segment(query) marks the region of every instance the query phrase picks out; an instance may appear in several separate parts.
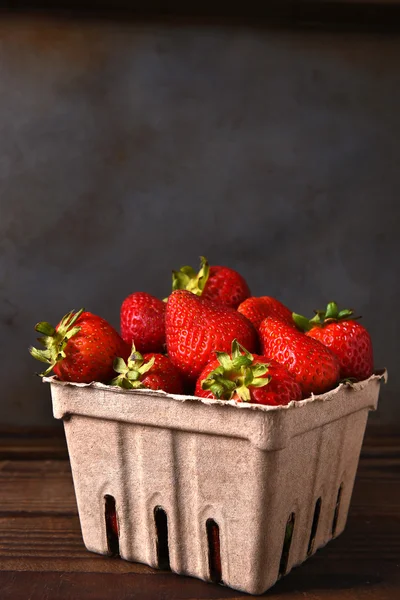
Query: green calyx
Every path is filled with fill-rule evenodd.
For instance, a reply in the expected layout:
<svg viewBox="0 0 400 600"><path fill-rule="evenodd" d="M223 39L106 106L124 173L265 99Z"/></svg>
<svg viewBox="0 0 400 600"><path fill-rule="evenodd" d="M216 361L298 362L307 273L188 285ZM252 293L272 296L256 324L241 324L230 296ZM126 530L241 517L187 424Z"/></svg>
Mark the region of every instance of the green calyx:
<svg viewBox="0 0 400 600"><path fill-rule="evenodd" d="M117 358L114 360L113 367L118 374L110 383L110 385L117 386L126 389L138 389L145 388L141 380L142 376L150 370L154 366L155 359L153 356L147 363L140 352L136 351L134 343L132 345L131 353L126 363L122 358Z"/></svg>
<svg viewBox="0 0 400 600"><path fill-rule="evenodd" d="M201 382L202 389L211 391L218 399L229 400L235 395L239 397L241 401L249 402L251 398L249 387L263 387L268 384L271 378L263 377L268 371L268 363L263 364L261 363L254 364L254 358L236 339L232 341L231 356L227 353L223 352L216 352L220 366L211 372L206 379Z"/></svg>
<svg viewBox="0 0 400 600"><path fill-rule="evenodd" d="M299 329L303 331L308 331L315 327L321 327L330 323L339 321L352 319L352 321L361 317L354 317L354 310L350 309L344 309L339 311L338 306L335 302L329 302L327 306L326 310L315 310L315 315L311 320L301 315L292 312L292 317L294 322Z"/></svg>
<svg viewBox="0 0 400 600"><path fill-rule="evenodd" d="M210 268L207 259L204 257L200 257L201 261L200 269L197 273L191 266L184 266L178 271L173 271L172 276L172 290L186 290L191 292L196 295L201 296L208 280Z"/></svg>
<svg viewBox="0 0 400 600"><path fill-rule="evenodd" d="M40 375L45 376L49 375L53 369L55 365L66 357L65 348L69 340L80 331L80 327L74 325L84 311L84 308L77 311L71 311L64 316L58 326L57 330L47 322L40 322L35 326L35 330L43 336L37 339L44 347L44 349L38 349L34 347L29 348L30 354L36 359L50 366Z"/></svg>

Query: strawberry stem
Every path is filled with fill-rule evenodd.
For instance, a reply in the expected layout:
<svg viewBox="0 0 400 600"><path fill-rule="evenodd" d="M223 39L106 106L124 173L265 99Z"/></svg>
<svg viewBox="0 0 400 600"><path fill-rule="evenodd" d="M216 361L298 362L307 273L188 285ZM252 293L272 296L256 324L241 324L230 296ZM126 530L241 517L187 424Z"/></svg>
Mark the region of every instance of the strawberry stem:
<svg viewBox="0 0 400 600"><path fill-rule="evenodd" d="M133 342L130 356L126 362L120 357L115 358L113 365L114 370L119 374L110 383L110 385L120 387L126 389L141 389L145 387L141 380L142 376L152 368L155 362L155 358L153 356L148 362L143 358L142 354L137 351Z"/></svg>
<svg viewBox="0 0 400 600"><path fill-rule="evenodd" d="M199 272L197 272L190 266L184 266L178 271L172 271L172 291L179 290L186 290L191 292L196 295L201 296L209 277L209 273L210 269L208 261L205 257L200 257L201 263Z"/></svg>
<svg viewBox="0 0 400 600"><path fill-rule="evenodd" d="M223 352L216 352L218 361L221 364L209 374L207 378L202 381L201 384L203 390L210 390L217 399L229 400L236 396L242 401L249 402L251 399L250 387L263 387L269 383L271 378L261 377L268 372L268 364L258 363L254 364L254 358L236 339L232 341L231 354Z"/></svg>
<svg viewBox="0 0 400 600"><path fill-rule="evenodd" d="M66 357L64 350L69 340L80 331L80 327L74 325L84 311L84 308L77 311L71 311L64 316L57 328L46 322L40 322L35 325L35 330L44 335L37 340L43 345L45 349L38 349L34 347L29 348L30 355L36 359L50 366L39 376L46 376L50 374L56 364Z"/></svg>
<svg viewBox="0 0 400 600"><path fill-rule="evenodd" d="M308 331L315 327L322 327L330 323L345 320L355 320L361 317L354 317L354 310L350 309L344 309L339 311L338 306L335 302L329 302L327 305L326 310L315 310L315 315L313 318L309 319L301 315L294 313L292 314L293 320L298 328L303 331Z"/></svg>

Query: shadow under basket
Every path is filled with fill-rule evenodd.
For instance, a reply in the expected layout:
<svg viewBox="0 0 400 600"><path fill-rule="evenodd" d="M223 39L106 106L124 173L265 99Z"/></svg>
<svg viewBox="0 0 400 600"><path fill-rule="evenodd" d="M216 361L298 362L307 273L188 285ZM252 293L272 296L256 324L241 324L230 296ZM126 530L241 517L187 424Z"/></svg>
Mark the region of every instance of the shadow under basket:
<svg viewBox="0 0 400 600"><path fill-rule="evenodd" d="M282 407L271 407L174 395L148 390L125 390L96 383L87 385L60 382L53 378L44 378L51 386L54 416L64 422L84 543L88 550L219 583L253 594L260 594L344 530L369 409L376 409L380 384L387 374L382 371L352 386L342 384L330 392Z"/></svg>

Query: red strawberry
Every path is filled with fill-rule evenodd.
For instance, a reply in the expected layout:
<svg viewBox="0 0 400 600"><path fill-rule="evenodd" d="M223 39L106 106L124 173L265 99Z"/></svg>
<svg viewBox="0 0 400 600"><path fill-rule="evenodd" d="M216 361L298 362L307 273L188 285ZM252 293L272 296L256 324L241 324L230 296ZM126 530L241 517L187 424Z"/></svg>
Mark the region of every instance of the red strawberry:
<svg viewBox="0 0 400 600"><path fill-rule="evenodd" d="M270 316L278 318L294 326L293 322L292 313L283 303L272 297L264 296L262 297L250 297L240 304L237 310L251 321L254 327L258 330L263 320Z"/></svg>
<svg viewBox="0 0 400 600"><path fill-rule="evenodd" d="M329 348L339 361L342 379L349 378L359 380L367 379L373 372L373 351L371 338L367 330L354 319L352 310L346 309L339 311L336 303L332 302L327 305L326 311L316 311L316 316L309 321L298 315L294 315L294 319L297 325L307 331L306 335L317 340Z"/></svg>
<svg viewBox="0 0 400 600"><path fill-rule="evenodd" d="M122 338L131 346L133 342L139 352L163 352L165 343L165 303L157 298L145 292L136 292L127 297L122 304L120 313L121 331Z"/></svg>
<svg viewBox="0 0 400 600"><path fill-rule="evenodd" d="M154 390L162 390L168 393L179 394L183 394L183 387L181 375L174 365L171 362L167 356L155 353L143 354L137 352L133 344L132 351L126 363L122 358L117 358L114 363L114 370L120 374L111 381L111 385L115 385L127 389L135 389L148 388Z"/></svg>
<svg viewBox="0 0 400 600"><path fill-rule="evenodd" d="M33 357L50 365L42 375L47 375L53 370L60 380L81 383L89 383L93 381L106 382L114 375L113 362L116 357L121 356L125 358L129 357L129 347L110 324L102 318L82 309L76 312L72 311L66 315L55 328L46 322L41 322L36 325L35 330L44 335L38 340L45 346L45 350L41 350L31 347L30 352Z"/></svg>
<svg viewBox="0 0 400 600"><path fill-rule="evenodd" d="M232 344L231 355L217 352L218 358L210 362L201 373L196 384L195 395L200 397L213 398L219 398L225 400L235 399L239 401L246 401L254 403L274 406L287 404L293 400L301 400L302 392L299 385L284 367L275 361L262 356L253 355L246 351L235 339Z"/></svg>
<svg viewBox="0 0 400 600"><path fill-rule="evenodd" d="M236 309L244 300L250 296L250 290L244 278L236 271L227 267L221 266L210 266L205 258L201 256L201 268L197 274L193 268L189 266L182 267L179 271L173 271L172 284L173 291L178 290L187 290L197 295L207 299Z"/></svg>
<svg viewBox="0 0 400 600"><path fill-rule="evenodd" d="M325 392L335 386L339 380L340 372L339 364L336 358L327 347L280 320L270 316L262 322L259 330L262 347L263 355L274 359L286 367L289 372L301 386L304 397L308 397L311 393L320 394Z"/></svg>
<svg viewBox="0 0 400 600"><path fill-rule="evenodd" d="M188 380L194 381L208 362L213 357L216 350L223 351L230 351L231 343L235 337L242 344L251 351L257 347L257 337L256 332L248 320L234 309L215 303L184 290L179 290L172 293L168 299L166 313L166 333L168 354L172 362Z"/></svg>

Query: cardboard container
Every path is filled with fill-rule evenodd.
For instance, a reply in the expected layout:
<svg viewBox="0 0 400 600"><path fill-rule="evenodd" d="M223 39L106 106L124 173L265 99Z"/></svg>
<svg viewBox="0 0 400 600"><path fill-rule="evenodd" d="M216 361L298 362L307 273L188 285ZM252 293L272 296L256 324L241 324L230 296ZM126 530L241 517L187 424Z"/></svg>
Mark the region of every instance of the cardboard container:
<svg viewBox="0 0 400 600"><path fill-rule="evenodd" d="M387 375L381 372L353 386L340 385L330 392L285 406L273 407L172 395L148 390L125 390L96 383L87 385L60 382L53 378L45 378L51 385L54 415L64 422L84 542L88 550L103 554L119 553L121 558L158 567L170 567L174 572L223 583L227 586L258 595L344 530L369 409L376 409L380 382Z"/></svg>

